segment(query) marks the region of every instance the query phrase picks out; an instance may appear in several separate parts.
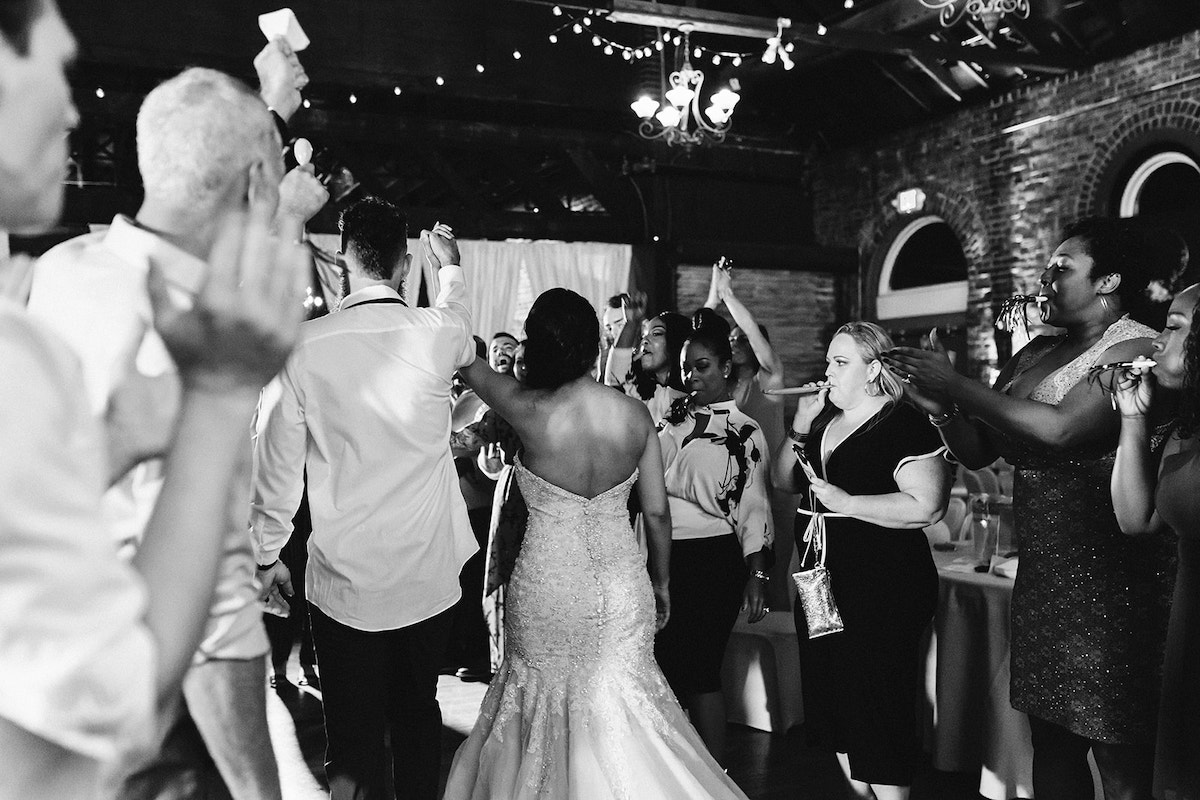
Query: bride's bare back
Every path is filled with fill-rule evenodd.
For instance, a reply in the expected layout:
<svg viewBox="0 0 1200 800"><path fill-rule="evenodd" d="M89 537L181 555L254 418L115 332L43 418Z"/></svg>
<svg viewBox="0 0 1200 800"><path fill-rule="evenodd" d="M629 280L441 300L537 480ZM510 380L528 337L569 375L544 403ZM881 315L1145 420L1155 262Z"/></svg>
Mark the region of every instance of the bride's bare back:
<svg viewBox="0 0 1200 800"><path fill-rule="evenodd" d="M522 460L528 469L563 489L584 497L593 497L624 481L639 465L654 431L649 414L644 405L614 389L600 384L585 376L552 390L526 390L516 399L520 406L514 414L505 416L520 434L525 450Z"/></svg>

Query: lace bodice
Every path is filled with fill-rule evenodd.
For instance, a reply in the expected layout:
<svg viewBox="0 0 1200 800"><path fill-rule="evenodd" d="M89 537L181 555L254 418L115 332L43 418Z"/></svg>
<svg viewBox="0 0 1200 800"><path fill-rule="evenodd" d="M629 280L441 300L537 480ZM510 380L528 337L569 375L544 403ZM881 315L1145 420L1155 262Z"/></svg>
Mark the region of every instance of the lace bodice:
<svg viewBox="0 0 1200 800"><path fill-rule="evenodd" d="M565 490L532 473L518 460L514 469L529 510L529 522L508 593L509 643L515 653L538 668L578 666L612 658L625 659L632 656L630 648L649 647L653 637L654 607L648 576L629 522L627 508L628 496L637 477L636 471L623 482L590 499Z"/></svg>

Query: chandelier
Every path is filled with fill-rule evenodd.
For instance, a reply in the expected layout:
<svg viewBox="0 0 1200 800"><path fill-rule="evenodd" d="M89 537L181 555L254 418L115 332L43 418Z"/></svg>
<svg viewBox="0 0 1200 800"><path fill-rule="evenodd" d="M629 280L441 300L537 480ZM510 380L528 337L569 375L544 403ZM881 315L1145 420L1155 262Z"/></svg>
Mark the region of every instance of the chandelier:
<svg viewBox="0 0 1200 800"><path fill-rule="evenodd" d="M701 111L705 75L702 71L694 68L690 60L691 50L689 39L691 25L680 26L682 41L676 52L678 67L663 82L665 102L661 103L648 94L641 95L630 107L642 121L639 127L639 134L646 139L666 141L668 145L679 145L689 148L696 145L722 142L729 128L733 110L740 98L738 91L740 87L736 79L710 97L708 107Z"/></svg>
<svg viewBox="0 0 1200 800"><path fill-rule="evenodd" d="M995 33L1001 17L1010 13L1024 20L1029 17L1030 9L1028 0L919 0L926 8L940 9L940 22L943 27L949 27L955 24L965 15L969 15L980 21L990 36Z"/></svg>

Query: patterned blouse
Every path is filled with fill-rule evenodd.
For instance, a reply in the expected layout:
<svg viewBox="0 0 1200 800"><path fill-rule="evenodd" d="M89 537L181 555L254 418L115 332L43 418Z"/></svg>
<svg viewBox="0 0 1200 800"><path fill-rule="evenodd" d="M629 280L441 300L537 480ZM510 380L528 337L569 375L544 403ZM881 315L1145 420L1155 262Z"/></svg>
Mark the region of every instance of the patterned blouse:
<svg viewBox="0 0 1200 800"><path fill-rule="evenodd" d="M674 540L706 538L735 533L741 543L744 556L773 545L774 535L769 495L769 452L759 424L736 408L735 402L731 400L694 408L688 397L675 402L658 427L671 515Z"/></svg>

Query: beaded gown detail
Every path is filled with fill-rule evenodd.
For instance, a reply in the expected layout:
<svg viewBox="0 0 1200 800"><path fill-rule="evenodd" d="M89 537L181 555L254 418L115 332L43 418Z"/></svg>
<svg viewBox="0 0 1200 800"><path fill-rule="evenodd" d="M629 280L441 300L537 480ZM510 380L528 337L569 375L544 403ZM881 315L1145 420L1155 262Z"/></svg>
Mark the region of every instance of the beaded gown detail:
<svg viewBox="0 0 1200 800"><path fill-rule="evenodd" d="M1148 744L1153 742L1168 612L1174 566L1168 536L1128 537L1119 530L1109 492L1117 437L1059 450L996 434L1001 453L1014 467L1014 521L1022 552L1012 598L1011 697L1013 708L1059 725L1087 738L1109 743ZM1125 317L1112 324L1099 341L1086 352L1041 381L1028 399L1057 406L1110 346L1132 338L1153 337L1156 332ZM1016 369L1001 389L1005 391L1058 342L1048 337L1031 343L1019 354Z"/></svg>
<svg viewBox="0 0 1200 800"><path fill-rule="evenodd" d="M529 471L517 460L516 477L529 509L529 523L508 588L506 614L506 655L484 699L476 725L455 756L445 794L446 800L576 800L689 800L745 798L710 755L673 695L654 660L655 604L646 565L628 521L627 500L638 473L591 499L568 492Z"/></svg>

